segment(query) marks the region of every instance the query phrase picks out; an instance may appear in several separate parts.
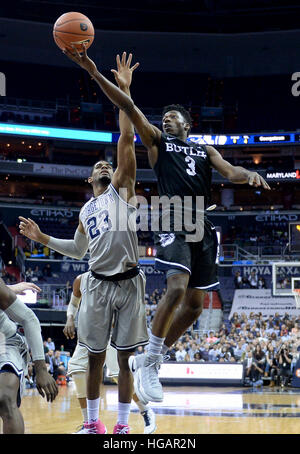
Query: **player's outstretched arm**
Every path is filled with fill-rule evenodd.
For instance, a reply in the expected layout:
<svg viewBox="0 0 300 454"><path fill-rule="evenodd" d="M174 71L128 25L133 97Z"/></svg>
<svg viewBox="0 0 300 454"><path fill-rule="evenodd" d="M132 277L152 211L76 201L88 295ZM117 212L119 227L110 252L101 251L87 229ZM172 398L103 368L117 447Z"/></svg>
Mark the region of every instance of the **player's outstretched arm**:
<svg viewBox="0 0 300 454"><path fill-rule="evenodd" d="M207 146L206 148L213 168L214 168L223 176L233 183L240 184L248 184L251 186L257 187L261 186L265 189L270 190L270 187L263 177L256 172L250 171L244 168L239 166L235 166L231 165L228 161L224 160L220 153L212 146Z"/></svg>
<svg viewBox="0 0 300 454"><path fill-rule="evenodd" d="M59 253L63 255L71 257L77 259L82 259L85 255L88 249L88 243L82 223L79 220L79 225L75 233L73 240L59 239L45 234L40 231L39 227L32 219L19 216L20 222L19 229L20 227L20 233L28 238L45 245Z"/></svg>
<svg viewBox="0 0 300 454"><path fill-rule="evenodd" d="M136 161L134 141L134 127L128 116L120 108L119 113L119 121L120 135L117 148L117 168L114 174L112 182L118 192L120 188L126 188L127 193L122 197L126 197L126 201L132 200L135 194L136 168ZM117 66L117 70L112 70L119 88L130 97L130 88L132 80L132 72L140 65L137 63L131 67L132 55L130 53L127 60L125 51L124 52L121 59L118 54L116 58Z"/></svg>
<svg viewBox="0 0 300 454"><path fill-rule="evenodd" d="M95 64L87 55L86 48L83 43L81 53L73 46L73 54L70 50L66 49L62 52L90 74L100 87L104 93L111 101L114 104L128 115L140 137L143 144L148 150L150 163L153 167L157 159L158 151L157 147L160 141L161 135L161 131L149 122L142 112L136 107L132 99L118 87L112 83L99 72Z"/></svg>
<svg viewBox="0 0 300 454"><path fill-rule="evenodd" d="M16 297L16 293L19 293L19 289L15 292L4 283L2 279L0 279L0 308L9 318L23 327L26 339L31 350L31 351L36 373L36 380L37 388L42 397L46 396L47 400L52 402L55 398L58 392L58 388L52 376L48 374L46 365L40 324L38 319L32 310L19 300Z"/></svg>

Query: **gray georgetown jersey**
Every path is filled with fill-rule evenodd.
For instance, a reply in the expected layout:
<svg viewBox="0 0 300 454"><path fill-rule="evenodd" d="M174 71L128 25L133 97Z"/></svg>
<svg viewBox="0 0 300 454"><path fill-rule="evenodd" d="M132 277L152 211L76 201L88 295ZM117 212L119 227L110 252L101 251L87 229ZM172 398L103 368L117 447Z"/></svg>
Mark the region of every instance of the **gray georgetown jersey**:
<svg viewBox="0 0 300 454"><path fill-rule="evenodd" d="M5 337L6 339L10 337L14 336L17 330L17 327L15 323L9 319L9 318L0 308L0 345L1 343L1 337Z"/></svg>
<svg viewBox="0 0 300 454"><path fill-rule="evenodd" d="M92 198L81 209L79 218L83 225L88 241L90 254L89 267L94 272L108 276L124 272L133 266L138 264L138 243L136 231L136 208L126 203L120 196L111 183L103 194Z"/></svg>

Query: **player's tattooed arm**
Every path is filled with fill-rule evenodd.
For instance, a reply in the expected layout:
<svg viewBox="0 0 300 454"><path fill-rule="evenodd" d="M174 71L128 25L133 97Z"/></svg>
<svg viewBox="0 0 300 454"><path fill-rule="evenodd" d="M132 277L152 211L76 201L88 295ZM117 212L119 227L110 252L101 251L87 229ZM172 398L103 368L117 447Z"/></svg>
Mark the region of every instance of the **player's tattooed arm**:
<svg viewBox="0 0 300 454"><path fill-rule="evenodd" d="M74 62L87 71L100 87L103 92L111 101L115 105L126 113L132 122L141 139L143 145L147 148L150 164L153 168L157 160L158 154L158 147L161 137L161 131L149 122L143 113L139 110L130 96L129 96L118 87L102 75L98 70L95 64L87 55L85 46L83 43L81 53L73 46L73 52L67 49L63 50L64 54Z"/></svg>
<svg viewBox="0 0 300 454"><path fill-rule="evenodd" d="M212 146L206 146L206 149L211 162L212 167L216 169L220 174L233 183L240 184L248 184L251 186L257 187L261 186L265 189L270 190L270 187L263 177L256 172L250 171L240 166L234 166L224 159L220 153Z"/></svg>

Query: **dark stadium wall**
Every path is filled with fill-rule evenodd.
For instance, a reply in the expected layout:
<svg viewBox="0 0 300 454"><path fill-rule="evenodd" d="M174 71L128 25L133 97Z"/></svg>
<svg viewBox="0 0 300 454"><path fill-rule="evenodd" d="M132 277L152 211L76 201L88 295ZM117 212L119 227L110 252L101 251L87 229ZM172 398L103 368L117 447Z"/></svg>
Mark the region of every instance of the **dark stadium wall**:
<svg viewBox="0 0 300 454"><path fill-rule="evenodd" d="M123 51L132 52L141 65L142 71L151 72L209 73L214 77L239 77L272 74L291 74L297 70L300 51L300 30L267 32L262 33L228 34L175 33L127 32L96 30L94 43L90 49L90 54L95 60L101 69L110 68L115 64L115 55ZM51 65L58 67L73 67L72 63L68 61L55 44L52 35L52 27L57 17L49 18L49 24L1 18L0 23L1 34L0 39L0 54L2 60Z"/></svg>

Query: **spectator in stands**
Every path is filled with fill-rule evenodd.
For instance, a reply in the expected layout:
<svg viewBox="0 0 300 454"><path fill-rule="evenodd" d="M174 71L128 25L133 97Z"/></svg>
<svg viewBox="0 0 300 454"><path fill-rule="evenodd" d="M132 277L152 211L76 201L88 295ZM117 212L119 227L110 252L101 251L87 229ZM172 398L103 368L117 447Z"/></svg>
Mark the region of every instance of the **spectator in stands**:
<svg viewBox="0 0 300 454"><path fill-rule="evenodd" d="M51 266L48 262L48 265L47 263L43 269L43 273L44 277L52 277L52 273Z"/></svg>
<svg viewBox="0 0 300 454"><path fill-rule="evenodd" d="M187 353L185 349L184 351L183 345L181 344L182 343L178 344L178 350L177 350L175 355L176 357L176 361L184 361Z"/></svg>
<svg viewBox="0 0 300 454"><path fill-rule="evenodd" d="M209 361L213 361L214 362L218 361L218 359L220 355L221 350L220 350L218 345L216 342L209 351L209 356L208 354Z"/></svg>
<svg viewBox="0 0 300 454"><path fill-rule="evenodd" d="M242 287L241 287L242 289L249 288L250 288L250 284L248 279L245 275L242 279Z"/></svg>
<svg viewBox="0 0 300 454"><path fill-rule="evenodd" d="M258 282L258 289L266 289L267 287L264 277L259 277Z"/></svg>
<svg viewBox="0 0 300 454"><path fill-rule="evenodd" d="M288 331L287 325L283 323L281 326L280 335L282 343L283 342L288 341L290 338L289 329Z"/></svg>
<svg viewBox="0 0 300 454"><path fill-rule="evenodd" d="M49 349L47 345L47 341L43 341L44 349L45 356L49 351Z"/></svg>
<svg viewBox="0 0 300 454"><path fill-rule="evenodd" d="M66 374L66 370L64 364L61 360L60 356L61 352L58 350L56 350L53 359L53 378L56 380L61 375L65 376Z"/></svg>
<svg viewBox="0 0 300 454"><path fill-rule="evenodd" d="M55 351L55 345L51 338L50 337L47 339L46 346L48 347L49 351L51 351L49 350Z"/></svg>
<svg viewBox="0 0 300 454"><path fill-rule="evenodd" d="M246 377L248 377L254 386L261 386L262 384L262 380L263 370L258 364L255 360L253 356L253 352L249 351L246 359L244 362L244 366L246 370Z"/></svg>
<svg viewBox="0 0 300 454"><path fill-rule="evenodd" d="M194 357L197 352L198 352L198 348L196 342L192 342L191 345L190 349L188 351L189 356L190 360L190 361L194 361Z"/></svg>
<svg viewBox="0 0 300 454"><path fill-rule="evenodd" d="M206 337L206 342L210 344L213 343L214 343L219 339L214 335L214 331L210 331L207 338Z"/></svg>
<svg viewBox="0 0 300 454"><path fill-rule="evenodd" d="M203 360L202 361L201 356L199 352L196 352L196 353L194 357L194 362L202 362Z"/></svg>
<svg viewBox="0 0 300 454"><path fill-rule="evenodd" d="M36 266L34 270L33 271L31 281L33 282L41 280L43 280L43 274L41 270L40 271L39 266Z"/></svg>
<svg viewBox="0 0 300 454"><path fill-rule="evenodd" d="M33 275L33 271L30 266L26 271L25 273L25 277L27 282L31 282L32 280Z"/></svg>
<svg viewBox="0 0 300 454"><path fill-rule="evenodd" d="M293 357L290 352L287 343L283 343L278 353L278 359L279 371L281 386L283 387L287 386L289 380L291 376L291 365Z"/></svg>
<svg viewBox="0 0 300 454"><path fill-rule="evenodd" d="M248 279L250 287L250 288L254 289L257 289L258 287L258 278L255 271L252 271L250 274L249 278Z"/></svg>
<svg viewBox="0 0 300 454"><path fill-rule="evenodd" d="M241 289L242 287L242 277L240 271L237 271L235 274L234 281L235 289Z"/></svg>
<svg viewBox="0 0 300 454"><path fill-rule="evenodd" d="M260 344L257 344L255 347L254 354L253 352L253 357L258 366L264 371L266 358L265 357L265 353L263 352Z"/></svg>
<svg viewBox="0 0 300 454"><path fill-rule="evenodd" d="M278 362L276 353L274 347L271 342L270 344L269 342L267 349L266 356L265 371L264 375L267 377L268 375L271 378L270 385L272 388L275 384L275 376L277 376L278 372Z"/></svg>
<svg viewBox="0 0 300 454"><path fill-rule="evenodd" d="M294 325L292 329L291 330L291 336L294 338L298 339L300 338L300 334L299 323L294 323Z"/></svg>
<svg viewBox="0 0 300 454"><path fill-rule="evenodd" d="M207 343L203 345L205 346L200 349L199 350L201 360L207 362L209 361L209 346L210 348L209 343L208 345Z"/></svg>
<svg viewBox="0 0 300 454"><path fill-rule="evenodd" d="M296 367L296 364L299 358L300 354L300 352L298 350L297 344L293 344L292 347L290 354L292 355L291 370L291 374L292 376L294 372Z"/></svg>
<svg viewBox="0 0 300 454"><path fill-rule="evenodd" d="M50 349L49 349L48 353L46 353L45 357L45 361L47 366L48 372L52 375L53 375L54 369L54 351Z"/></svg>
<svg viewBox="0 0 300 454"><path fill-rule="evenodd" d="M243 341L239 341L235 347L234 346L233 353L234 357L237 362L240 362L242 358L244 352L243 347Z"/></svg>
<svg viewBox="0 0 300 454"><path fill-rule="evenodd" d="M144 349L143 346L138 346L136 351L135 354L135 355L139 355L144 353Z"/></svg>

